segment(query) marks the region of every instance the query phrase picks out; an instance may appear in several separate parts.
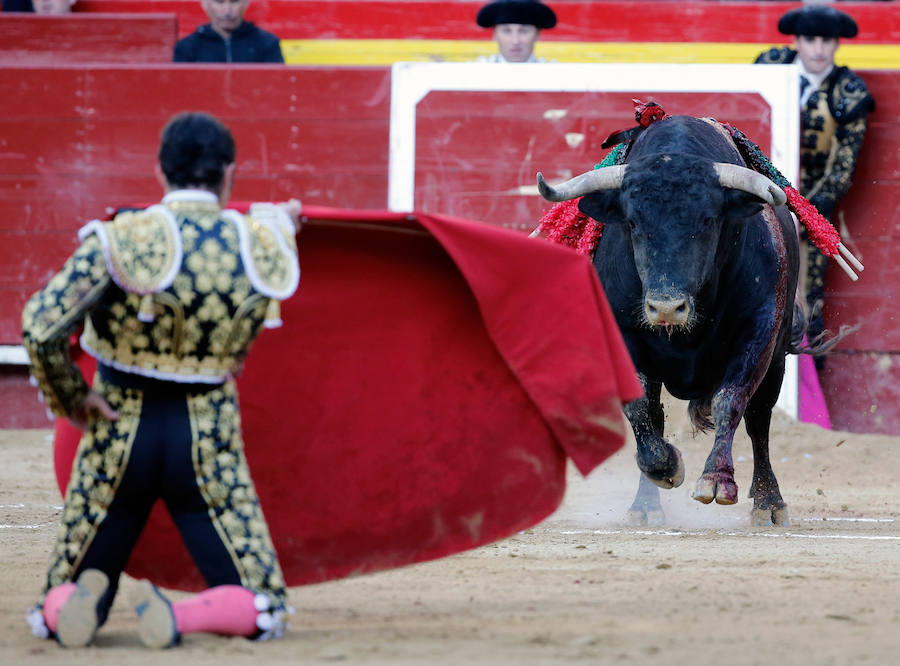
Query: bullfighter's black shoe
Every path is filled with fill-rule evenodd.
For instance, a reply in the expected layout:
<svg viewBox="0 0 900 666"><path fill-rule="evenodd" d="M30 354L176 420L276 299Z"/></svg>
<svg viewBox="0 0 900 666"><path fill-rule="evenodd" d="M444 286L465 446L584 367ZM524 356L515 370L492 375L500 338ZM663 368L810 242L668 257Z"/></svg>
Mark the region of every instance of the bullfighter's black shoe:
<svg viewBox="0 0 900 666"><path fill-rule="evenodd" d="M138 617L138 632L142 642L145 646L158 649L171 647L179 643L181 637L176 627L174 614L170 603L159 591L156 587L146 580L141 580L130 596Z"/></svg>

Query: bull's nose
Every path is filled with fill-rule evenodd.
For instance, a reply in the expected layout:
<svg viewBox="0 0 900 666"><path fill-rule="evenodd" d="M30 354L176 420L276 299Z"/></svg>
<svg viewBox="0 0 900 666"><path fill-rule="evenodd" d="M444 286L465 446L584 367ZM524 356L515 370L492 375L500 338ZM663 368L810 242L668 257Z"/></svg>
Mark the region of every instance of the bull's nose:
<svg viewBox="0 0 900 666"><path fill-rule="evenodd" d="M648 323L655 326L678 326L686 324L690 315L690 306L685 298L661 299L653 299L649 298L645 300L645 313Z"/></svg>

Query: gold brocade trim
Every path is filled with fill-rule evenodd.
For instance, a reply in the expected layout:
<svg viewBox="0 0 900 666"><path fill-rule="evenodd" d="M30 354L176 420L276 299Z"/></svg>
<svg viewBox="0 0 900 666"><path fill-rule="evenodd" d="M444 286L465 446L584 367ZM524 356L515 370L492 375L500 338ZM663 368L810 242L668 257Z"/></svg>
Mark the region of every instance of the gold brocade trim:
<svg viewBox="0 0 900 666"><path fill-rule="evenodd" d="M142 404L141 393L106 384L98 374L94 381L94 387L120 415L118 420L112 422L97 417L79 443L66 492L64 506L48 573L44 592L60 584L71 581L90 546L115 497L128 464L138 427Z"/></svg>
<svg viewBox="0 0 900 666"><path fill-rule="evenodd" d="M255 308L267 307L267 298L259 294L254 294L242 303L232 318L229 334L223 348L223 355L227 356L246 348L255 335L255 322L259 321L259 317L248 318Z"/></svg>
<svg viewBox="0 0 900 666"><path fill-rule="evenodd" d="M233 381L228 381L221 387L199 394L188 395L188 406L192 437L192 459L198 489L207 505L209 518L230 556L244 587L270 596L276 608L283 608L286 601L286 590L284 580L267 525L264 518L244 454L236 389Z"/></svg>
<svg viewBox="0 0 900 666"><path fill-rule="evenodd" d="M90 236L68 260L61 271L50 280L44 289L34 294L23 309L23 329L39 343L64 334L84 315L88 307L94 303L111 283L99 239Z"/></svg>
<svg viewBox="0 0 900 666"><path fill-rule="evenodd" d="M178 298L166 292L161 292L154 295L154 300L169 308L173 315L174 319L172 330L171 340L172 354L176 356L180 355L184 336L185 314L184 309Z"/></svg>
<svg viewBox="0 0 900 666"><path fill-rule="evenodd" d="M240 237L240 252L248 278L255 289L266 296L282 300L291 296L296 290L300 276L294 227L287 214L274 204L253 203L249 217L232 210L223 210L223 218L233 222Z"/></svg>
<svg viewBox="0 0 900 666"><path fill-rule="evenodd" d="M72 364L69 354L69 334L111 284L106 262L99 237L88 237L45 287L30 297L22 312L23 344L29 355L32 375L36 381L48 408L56 415L63 416L80 405L88 391L88 387L77 367Z"/></svg>
<svg viewBox="0 0 900 666"><path fill-rule="evenodd" d="M140 294L126 289L124 294L92 312L85 326L81 345L94 356L120 370L171 381L223 381L239 372L249 347L265 324L265 297L273 298L259 276L252 255L256 237L264 238L272 255L270 264L284 268L292 294L300 273L292 248L293 237L283 239L278 222L257 221L263 234L252 233L245 218L234 211L221 211L214 202L173 201L157 208L157 221L148 227L163 230L163 218L171 217L178 233L177 255L181 257L170 283L154 293ZM89 230L104 239L113 232L96 222ZM129 222L127 229L137 226Z"/></svg>
<svg viewBox="0 0 900 666"><path fill-rule="evenodd" d="M169 209L177 216L184 216L198 221L206 228L210 228L220 216L221 210L218 200L178 199L176 200L164 201L164 205Z"/></svg>
<svg viewBox="0 0 900 666"><path fill-rule="evenodd" d="M177 264L181 263L181 242L173 218L160 206L155 206L142 211L119 213L113 221L105 225L109 244L108 257L111 272L116 283L126 291L142 294L160 291L168 286L166 282L170 281Z"/></svg>
<svg viewBox="0 0 900 666"><path fill-rule="evenodd" d="M250 231L251 254L254 270L262 282L274 292L282 292L290 288L295 280L293 266L296 262L296 258L283 251L278 241L277 232L269 226L256 223L250 219Z"/></svg>
<svg viewBox="0 0 900 666"><path fill-rule="evenodd" d="M61 340L56 344L37 347L26 339L24 346L30 358L30 372L38 388L46 406L55 416L64 417L81 405L85 399L90 389L77 367L72 364L67 340Z"/></svg>
<svg viewBox="0 0 900 666"><path fill-rule="evenodd" d="M871 99L861 79L850 72L842 71L836 81L829 101L825 87L819 89L814 100L807 105L802 116L800 175L800 191L827 217L833 216L834 208L851 187L853 176L866 133L868 121L868 109Z"/></svg>
<svg viewBox="0 0 900 666"><path fill-rule="evenodd" d="M836 122L830 113L827 96L821 88L817 94L816 104L807 107L808 121L802 129L800 180L804 196L810 200L817 194L823 184L823 175L831 172L836 148L835 142ZM817 168L809 168L809 165L817 165Z"/></svg>
<svg viewBox="0 0 900 666"><path fill-rule="evenodd" d="M868 113L872 104L871 95L862 79L851 71L843 70L836 80L831 92L830 109L840 123L845 123Z"/></svg>
<svg viewBox="0 0 900 666"><path fill-rule="evenodd" d="M837 123L830 112L826 93L820 89L815 106L806 107L810 117L809 126L803 128L805 139L801 152L829 152L837 127Z"/></svg>
<svg viewBox="0 0 900 666"><path fill-rule="evenodd" d="M150 350L142 350L114 343L104 338L100 338L88 320L81 338L82 347L93 356L119 369L133 372L137 374L175 381L203 381L207 379L225 380L239 372L243 358L214 355L200 357L194 354L180 354Z"/></svg>

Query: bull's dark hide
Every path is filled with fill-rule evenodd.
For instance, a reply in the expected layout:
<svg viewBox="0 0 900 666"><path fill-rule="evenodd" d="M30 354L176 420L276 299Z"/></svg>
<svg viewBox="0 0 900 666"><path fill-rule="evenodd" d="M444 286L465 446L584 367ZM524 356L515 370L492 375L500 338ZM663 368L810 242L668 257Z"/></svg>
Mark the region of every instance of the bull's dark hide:
<svg viewBox="0 0 900 666"><path fill-rule="evenodd" d="M606 225L593 261L647 394L625 408L637 440L637 462L643 474L631 516L640 522L662 520L657 486L672 487L681 483L684 474L680 453L662 437L664 421L660 397L663 384L674 397L687 400L695 427L715 429L715 443L692 495L701 502L736 503L738 492L733 476L732 439L742 417L753 443L754 471L750 493L754 503L752 515L755 524L788 524L787 510L769 461L768 435L771 412L780 391L786 352L795 351L792 340L794 305L799 263L796 230L786 207L769 205L753 193L721 186L713 163L745 164L731 140L712 123L678 115L652 125L634 141L625 159L626 171L619 187L584 193L579 209Z"/></svg>

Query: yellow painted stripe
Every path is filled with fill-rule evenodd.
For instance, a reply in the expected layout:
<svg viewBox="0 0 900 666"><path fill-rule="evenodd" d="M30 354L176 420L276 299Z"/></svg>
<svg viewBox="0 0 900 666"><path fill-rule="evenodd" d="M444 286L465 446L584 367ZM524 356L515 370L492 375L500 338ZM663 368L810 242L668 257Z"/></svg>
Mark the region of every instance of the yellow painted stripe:
<svg viewBox="0 0 900 666"><path fill-rule="evenodd" d="M478 56L496 53L496 45L490 40L471 41L461 40L365 40L351 39L329 40L298 40L281 40L282 50L287 63L293 65L389 65L395 62L457 62L474 61ZM536 55L557 62L651 62L674 63L752 63L757 55L773 45L767 44L740 43L580 42L563 42L543 41L536 44ZM900 45L851 44L843 43L838 53L837 61L854 69L900 69Z"/></svg>

